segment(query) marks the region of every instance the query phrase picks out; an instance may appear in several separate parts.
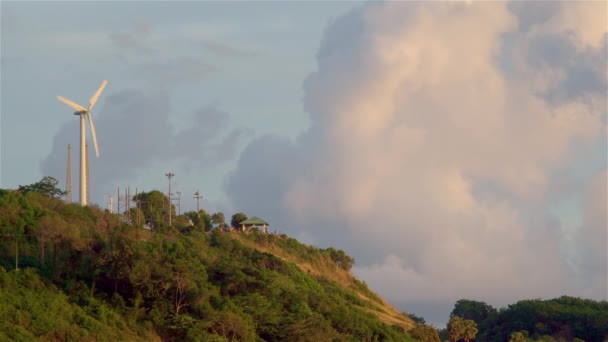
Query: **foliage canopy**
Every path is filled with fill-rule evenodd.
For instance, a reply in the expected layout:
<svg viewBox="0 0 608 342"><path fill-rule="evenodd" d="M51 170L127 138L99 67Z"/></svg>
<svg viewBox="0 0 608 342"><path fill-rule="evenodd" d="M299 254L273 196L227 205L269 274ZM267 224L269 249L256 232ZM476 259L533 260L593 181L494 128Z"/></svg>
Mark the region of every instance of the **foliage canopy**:
<svg viewBox="0 0 608 342"><path fill-rule="evenodd" d="M83 207L65 202L34 186L26 186L24 191L0 191L0 229L11 234L11 239L0 239L0 340L71 340L260 341L300 341L311 340L359 341L363 340L412 341L406 330L415 324L404 314L395 315L390 322L379 318L386 313L387 307L365 284L353 278L347 271L354 261L342 251L331 248L326 250L304 245L289 237L255 232L249 234L187 229L163 226L163 218L169 211L165 195L157 191L138 194L146 220L163 229L147 230L127 222L122 214L112 214L95 206ZM223 214L217 213L210 217L218 227L224 224ZM175 222L187 221L195 217L191 213L177 217ZM15 272L13 265L15 255L23 269ZM14 236L18 237L20 253L16 256ZM335 274L348 275L342 283ZM298 256L298 259L287 259L278 255ZM273 247L278 254L266 250Z"/></svg>

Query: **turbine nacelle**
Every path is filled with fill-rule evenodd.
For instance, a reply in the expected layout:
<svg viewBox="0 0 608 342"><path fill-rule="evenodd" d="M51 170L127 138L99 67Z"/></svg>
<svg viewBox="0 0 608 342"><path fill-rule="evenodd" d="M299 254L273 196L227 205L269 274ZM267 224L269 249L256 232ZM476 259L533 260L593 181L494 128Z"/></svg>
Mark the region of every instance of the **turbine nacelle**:
<svg viewBox="0 0 608 342"><path fill-rule="evenodd" d="M78 104L62 96L57 96L58 100L66 104L77 111L73 115L87 115L90 127L93 140L96 156L99 157L99 151L96 137L96 133L91 114L91 110L95 105L100 96L107 84L107 80L104 80L100 86L91 98L89 102L88 108Z"/></svg>

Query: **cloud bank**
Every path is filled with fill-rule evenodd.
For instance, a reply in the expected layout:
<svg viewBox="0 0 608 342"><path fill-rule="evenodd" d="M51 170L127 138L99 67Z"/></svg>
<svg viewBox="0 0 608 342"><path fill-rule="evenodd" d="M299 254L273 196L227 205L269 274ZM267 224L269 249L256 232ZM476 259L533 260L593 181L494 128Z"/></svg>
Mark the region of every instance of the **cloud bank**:
<svg viewBox="0 0 608 342"><path fill-rule="evenodd" d="M304 82L304 106L311 118L311 127L294 141L273 135L255 140L242 152L238 167L226 180L225 188L236 209L273 220L274 228L322 246L331 244L345 250L357 260L356 273L391 301L403 303L405 310L424 314L431 323L445 321L455 299L476 298L499 306L523 298L550 297L566 294L595 298L607 298L605 142L606 138L606 56L607 42L605 2L537 3L483 3L390 2L367 4L329 23L317 55L317 68ZM549 209L557 198L582 196L580 225L572 229ZM587 170L596 176L579 179L566 172L559 174L555 170L566 170L578 152L601 146L601 152L582 159L586 166L600 160L601 167ZM431 311L417 305L421 302L437 303ZM569 192L558 190L563 182L572 184Z"/></svg>

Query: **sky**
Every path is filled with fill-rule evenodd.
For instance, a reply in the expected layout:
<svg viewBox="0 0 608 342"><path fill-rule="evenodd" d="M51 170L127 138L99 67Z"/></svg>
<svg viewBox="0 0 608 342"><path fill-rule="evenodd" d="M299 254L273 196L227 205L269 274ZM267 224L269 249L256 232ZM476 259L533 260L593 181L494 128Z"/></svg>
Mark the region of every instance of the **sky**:
<svg viewBox="0 0 608 342"><path fill-rule="evenodd" d="M355 258L354 274L400 309L415 314L440 327L445 324L456 299L478 299L498 308L525 298L550 298L567 295L603 300L608 299L607 164L608 23L606 1L558 2L353 2L23 2L1 1L0 188L15 188L51 175L65 185L67 143L72 145L73 198L77 201L79 124L71 109L56 99L59 94L84 105L105 78L109 83L93 112L101 156L90 158L91 200L103 208L118 188L168 191L167 172L173 172L172 192L182 191L182 211L195 209L194 191L203 193L202 207L211 212L222 210L228 217L238 211L270 221L271 228L319 247L336 246Z"/></svg>

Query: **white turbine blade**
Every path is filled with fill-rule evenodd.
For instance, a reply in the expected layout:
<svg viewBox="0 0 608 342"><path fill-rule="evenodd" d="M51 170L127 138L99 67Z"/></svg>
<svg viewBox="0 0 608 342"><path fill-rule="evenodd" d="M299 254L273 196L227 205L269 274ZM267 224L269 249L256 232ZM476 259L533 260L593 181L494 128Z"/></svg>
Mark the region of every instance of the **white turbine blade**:
<svg viewBox="0 0 608 342"><path fill-rule="evenodd" d="M79 105L72 101L68 99L61 96L57 96L58 100L68 105L74 109L79 112L82 111L87 111L87 109L80 105Z"/></svg>
<svg viewBox="0 0 608 342"><path fill-rule="evenodd" d="M90 112L86 114L88 115L87 116L89 121L89 123L91 130L92 136L96 154L97 157L99 157L99 153L98 144L97 144L95 128L93 124L92 118Z"/></svg>
<svg viewBox="0 0 608 342"><path fill-rule="evenodd" d="M104 80L99 88L96 92L91 98L89 104L89 110L91 110L94 106L99 98L104 89L107 84L107 80Z"/></svg>

